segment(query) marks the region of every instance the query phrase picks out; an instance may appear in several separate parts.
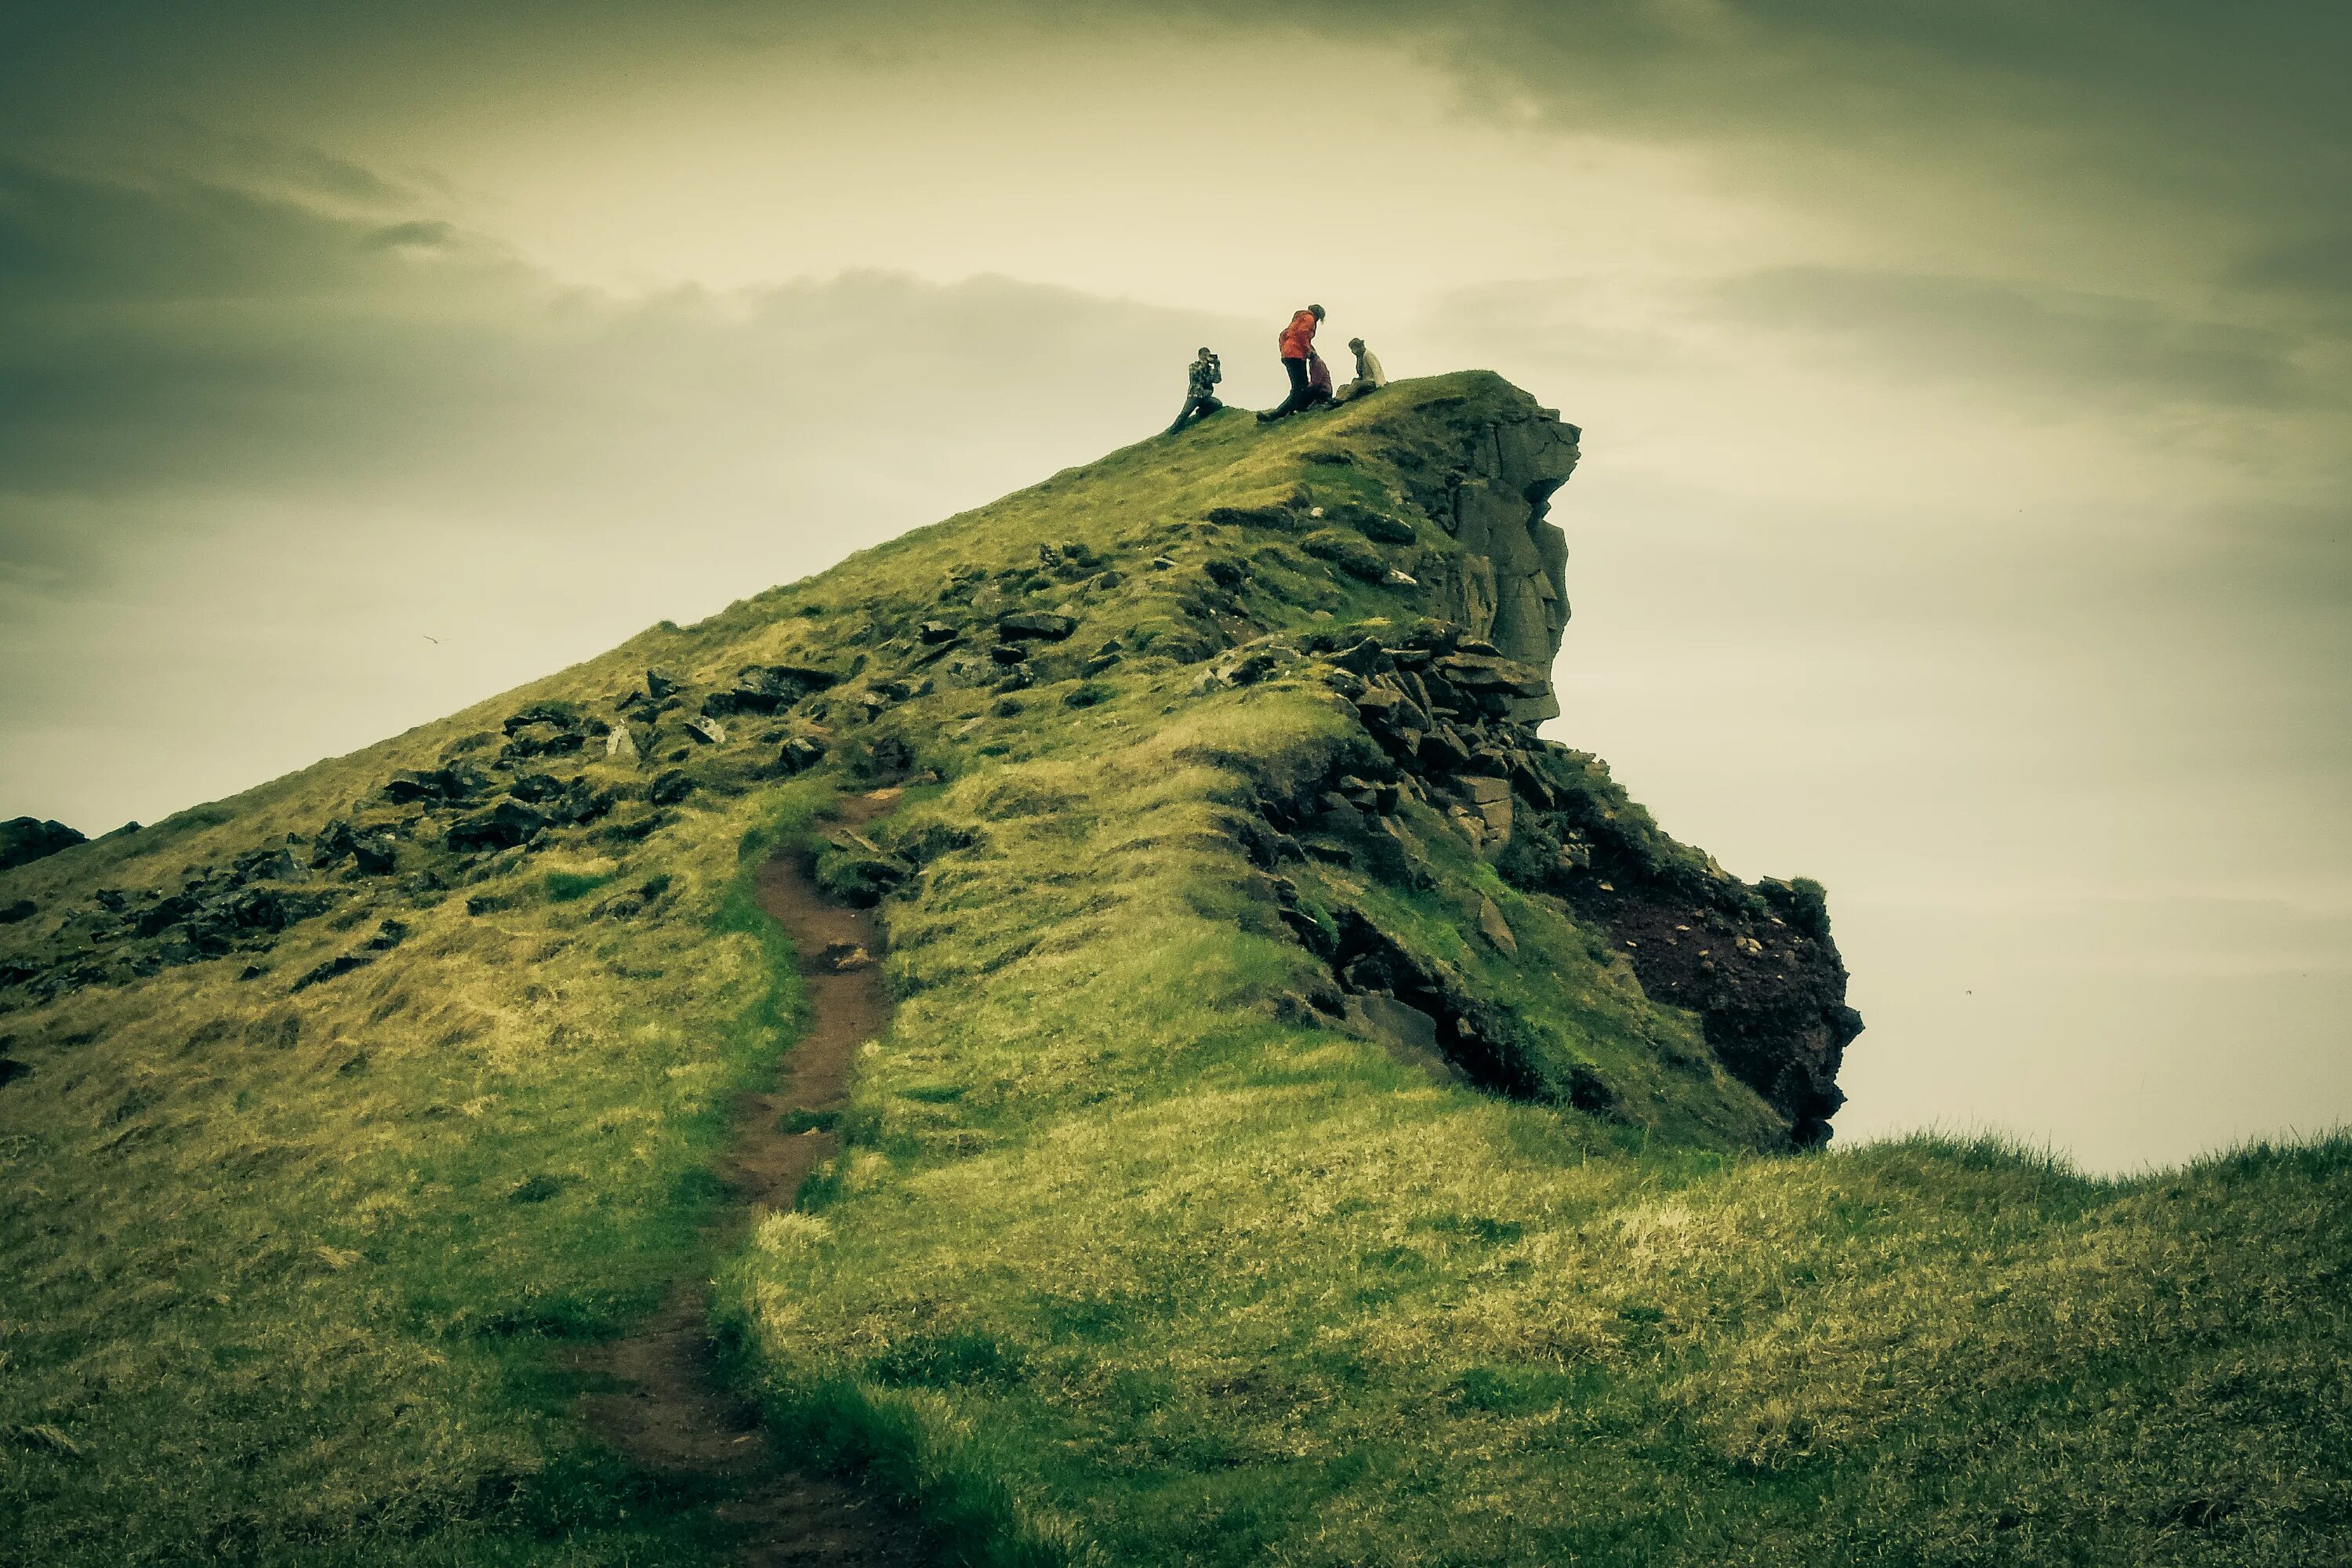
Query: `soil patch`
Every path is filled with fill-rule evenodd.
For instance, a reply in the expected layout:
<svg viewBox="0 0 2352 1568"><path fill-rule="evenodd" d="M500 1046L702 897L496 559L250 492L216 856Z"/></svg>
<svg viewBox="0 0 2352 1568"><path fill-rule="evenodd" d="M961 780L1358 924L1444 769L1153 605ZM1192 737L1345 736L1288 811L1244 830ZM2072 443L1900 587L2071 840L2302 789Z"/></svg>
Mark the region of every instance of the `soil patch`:
<svg viewBox="0 0 2352 1568"><path fill-rule="evenodd" d="M706 1281L681 1279L657 1315L635 1335L594 1348L578 1365L611 1378L619 1389L583 1396L580 1415L598 1438L649 1470L719 1496L713 1513L740 1533L737 1560L748 1568L824 1564L839 1568L910 1568L931 1560L913 1522L840 1479L796 1468L762 1429L756 1411L719 1381L705 1314ZM872 955L881 949L873 914L827 902L795 859L781 857L761 867L755 882L760 906L786 931L800 958L810 1013L810 1027L784 1058L772 1088L746 1096L738 1108L720 1170L735 1200L714 1243L734 1240L751 1210L790 1208L802 1181L835 1150L831 1114L844 1106L856 1050L887 1029L891 1008ZM895 805L898 791L886 790L845 799L840 818L853 826L872 820Z"/></svg>

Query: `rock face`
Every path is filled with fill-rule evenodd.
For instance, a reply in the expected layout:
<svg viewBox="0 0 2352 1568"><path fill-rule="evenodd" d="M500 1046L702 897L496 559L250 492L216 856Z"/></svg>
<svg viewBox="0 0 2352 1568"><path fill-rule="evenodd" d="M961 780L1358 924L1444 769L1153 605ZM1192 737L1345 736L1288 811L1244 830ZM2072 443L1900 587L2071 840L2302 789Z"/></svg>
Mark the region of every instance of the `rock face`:
<svg viewBox="0 0 2352 1568"><path fill-rule="evenodd" d="M1478 427L1466 453L1467 468L1446 474L1443 494L1424 496L1423 504L1462 549L1446 556L1433 580L1423 578L1439 614L1463 626L1471 637L1491 643L1505 658L1547 669L1557 654L1570 613L1566 579L1567 543L1562 531L1547 520L1550 497L1572 475L1580 456L1580 429L1537 409L1521 417ZM1509 716L1529 724L1559 714L1559 704L1547 685L1541 694L1516 694Z"/></svg>
<svg viewBox="0 0 2352 1568"><path fill-rule="evenodd" d="M0 869L7 869L35 861L87 841L85 835L58 822L22 816L0 823Z"/></svg>

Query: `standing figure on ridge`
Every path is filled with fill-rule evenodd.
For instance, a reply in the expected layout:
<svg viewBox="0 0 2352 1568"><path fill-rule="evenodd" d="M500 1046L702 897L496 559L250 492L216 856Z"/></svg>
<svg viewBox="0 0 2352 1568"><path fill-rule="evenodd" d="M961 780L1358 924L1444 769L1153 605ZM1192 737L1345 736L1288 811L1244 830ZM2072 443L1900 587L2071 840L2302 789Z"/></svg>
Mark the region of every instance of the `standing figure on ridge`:
<svg viewBox="0 0 2352 1568"><path fill-rule="evenodd" d="M1259 413L1260 421L1277 419L1306 406L1308 395L1308 358L1312 353L1315 331L1326 314L1320 304L1311 304L1296 313L1278 337L1278 352L1290 382L1290 392L1283 403L1273 409Z"/></svg>
<svg viewBox="0 0 2352 1568"><path fill-rule="evenodd" d="M1221 410L1224 405L1213 395L1213 389L1222 378L1221 360L1210 348L1202 345L1188 371L1188 391L1186 403L1166 434L1177 434L1197 414L1203 418Z"/></svg>
<svg viewBox="0 0 2352 1568"><path fill-rule="evenodd" d="M1359 337L1349 340L1348 345L1354 356L1355 367L1354 378L1334 394L1334 402L1344 402L1386 384L1386 379L1380 361L1367 347L1363 339Z"/></svg>

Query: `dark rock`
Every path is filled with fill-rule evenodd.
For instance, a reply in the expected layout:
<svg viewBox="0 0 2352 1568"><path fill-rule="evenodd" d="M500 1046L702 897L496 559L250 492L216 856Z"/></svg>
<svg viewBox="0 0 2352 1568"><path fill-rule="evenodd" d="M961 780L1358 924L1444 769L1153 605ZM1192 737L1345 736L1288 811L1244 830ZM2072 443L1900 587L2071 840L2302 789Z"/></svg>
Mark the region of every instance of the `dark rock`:
<svg viewBox="0 0 2352 1568"><path fill-rule="evenodd" d="M658 669L649 668L646 672L646 694L654 702L658 702L675 694L677 689L677 683L671 678Z"/></svg>
<svg viewBox="0 0 2352 1568"><path fill-rule="evenodd" d="M297 993L341 976L375 962L373 954L358 952L340 954L319 964L297 978L290 990Z"/></svg>
<svg viewBox="0 0 2352 1568"><path fill-rule="evenodd" d="M937 621L926 621L918 627L917 634L919 641L926 646L940 646L959 640L962 635L961 629L948 623Z"/></svg>
<svg viewBox="0 0 2352 1568"><path fill-rule="evenodd" d="M28 1074L31 1070L28 1065L19 1060L0 1056L0 1088L5 1086Z"/></svg>
<svg viewBox="0 0 2352 1568"><path fill-rule="evenodd" d="M657 806L675 805L684 800L698 787L695 780L682 770L671 769L657 775L647 787L646 797L649 803Z"/></svg>
<svg viewBox="0 0 2352 1568"><path fill-rule="evenodd" d="M348 823L341 819L331 819L314 836L310 863L312 868L325 868L332 866L352 854L356 837Z"/></svg>
<svg viewBox="0 0 2352 1568"><path fill-rule="evenodd" d="M0 823L0 870L27 864L88 841L84 835L58 822L23 816Z"/></svg>
<svg viewBox="0 0 2352 1568"><path fill-rule="evenodd" d="M1042 612L1017 612L998 617L996 625L999 636L1006 639L1038 639L1055 641L1066 639L1075 631L1077 622L1069 616Z"/></svg>
<svg viewBox="0 0 2352 1568"><path fill-rule="evenodd" d="M446 837L446 846L455 853L467 854L519 847L551 825L549 816L525 804L509 797L485 811L460 819L450 826Z"/></svg>
<svg viewBox="0 0 2352 1568"><path fill-rule="evenodd" d="M489 894L471 895L465 900L465 909L468 916L478 917L501 910L509 907L512 901L511 898L506 895Z"/></svg>
<svg viewBox="0 0 2352 1568"><path fill-rule="evenodd" d="M1248 579L1248 569L1239 561L1225 557L1212 557L1202 563L1204 573L1220 587L1230 593L1238 591Z"/></svg>
<svg viewBox="0 0 2352 1568"><path fill-rule="evenodd" d="M729 689L706 697L701 709L706 717L719 718L747 712L771 716L838 683L843 678L835 672L814 668L788 665L744 666Z"/></svg>
<svg viewBox="0 0 2352 1568"><path fill-rule="evenodd" d="M397 858L395 841L388 837L354 837L351 847L351 854L355 868L361 874L368 876L383 876L393 874L396 868Z"/></svg>
<svg viewBox="0 0 2352 1568"><path fill-rule="evenodd" d="M1300 544L1309 554L1327 561L1350 575L1367 582L1378 583L1386 575L1390 565L1358 534L1323 528L1307 535Z"/></svg>
<svg viewBox="0 0 2352 1568"><path fill-rule="evenodd" d="M487 780L464 770L444 768L433 770L397 772L382 790L384 798L395 804L463 802L487 788Z"/></svg>
<svg viewBox="0 0 2352 1568"><path fill-rule="evenodd" d="M1001 644L990 648L990 657L999 664L1007 666L1024 662L1027 657L1027 649L1017 644Z"/></svg>
<svg viewBox="0 0 2352 1568"><path fill-rule="evenodd" d="M37 911L37 908L31 900L21 900L4 905L0 905L0 926L19 923L33 917Z"/></svg>
<svg viewBox="0 0 2352 1568"><path fill-rule="evenodd" d="M410 933L410 928L404 922L396 919L388 918L382 921L377 931L364 945L367 950L378 952L387 951L402 943Z"/></svg>
<svg viewBox="0 0 2352 1568"><path fill-rule="evenodd" d="M717 720L707 715L691 721L686 726L686 732L694 739L705 744L723 745L727 739L726 731Z"/></svg>
<svg viewBox="0 0 2352 1568"><path fill-rule="evenodd" d="M533 773L517 779L509 786L508 793L517 799L538 805L557 798L563 793L564 784L551 774Z"/></svg>
<svg viewBox="0 0 2352 1568"><path fill-rule="evenodd" d="M823 741L808 736L794 736L784 741L780 750L778 763L779 771L786 774L796 774L820 764L827 754L827 746Z"/></svg>

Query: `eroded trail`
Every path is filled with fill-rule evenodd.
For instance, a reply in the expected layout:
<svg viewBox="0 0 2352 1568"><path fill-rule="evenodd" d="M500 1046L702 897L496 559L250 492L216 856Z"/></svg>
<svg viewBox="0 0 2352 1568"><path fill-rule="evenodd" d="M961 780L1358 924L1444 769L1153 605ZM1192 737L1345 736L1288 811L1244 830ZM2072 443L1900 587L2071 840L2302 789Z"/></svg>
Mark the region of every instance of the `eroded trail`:
<svg viewBox="0 0 2352 1568"><path fill-rule="evenodd" d="M698 1277L680 1280L662 1310L639 1333L598 1348L588 1366L622 1386L583 1398L582 1415L600 1438L646 1468L717 1494L714 1513L740 1536L736 1560L750 1568L778 1564L828 1564L842 1568L908 1568L929 1561L912 1523L840 1480L798 1469L774 1450L753 1408L727 1391L718 1375L704 1311L707 1282ZM798 954L811 1014L810 1028L784 1058L773 1088L747 1096L738 1109L721 1171L735 1199L719 1242L733 1242L751 1211L791 1207L800 1184L835 1147L830 1115L844 1107L856 1051L887 1027L890 1007L877 969L878 932L870 913L828 903L794 859L780 857L761 868L755 882L761 906L786 931ZM840 819L855 826L890 809L896 790L845 799Z"/></svg>

